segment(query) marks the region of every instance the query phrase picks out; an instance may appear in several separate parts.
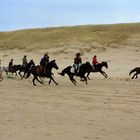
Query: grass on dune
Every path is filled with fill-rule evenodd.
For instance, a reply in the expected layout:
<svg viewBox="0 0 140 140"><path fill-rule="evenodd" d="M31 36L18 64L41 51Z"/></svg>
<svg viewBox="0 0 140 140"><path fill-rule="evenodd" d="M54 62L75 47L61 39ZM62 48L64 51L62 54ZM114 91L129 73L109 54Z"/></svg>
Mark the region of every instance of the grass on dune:
<svg viewBox="0 0 140 140"><path fill-rule="evenodd" d="M12 48L23 49L27 50L42 49L56 47L73 46L78 43L82 46L83 45L87 45L91 49L95 47L98 47L98 45L105 47L103 48L112 47L118 47L125 46L128 42L126 41L130 38L134 39L133 38L133 35L137 34L140 35L140 23L133 23L129 24L124 24L104 25L86 25L82 26L62 27L51 28L33 29L22 30L10 32L0 32L0 48L3 49L14 49Z"/></svg>

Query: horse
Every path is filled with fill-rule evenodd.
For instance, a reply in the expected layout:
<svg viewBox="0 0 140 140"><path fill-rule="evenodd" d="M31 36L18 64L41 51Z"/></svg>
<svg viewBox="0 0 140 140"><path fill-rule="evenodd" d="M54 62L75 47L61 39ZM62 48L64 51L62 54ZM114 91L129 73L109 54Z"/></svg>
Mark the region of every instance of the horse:
<svg viewBox="0 0 140 140"><path fill-rule="evenodd" d="M140 67L135 67L137 68L132 69L129 74L129 76L134 72L135 72L133 76L132 77L133 80L134 78L137 79L138 78L138 74L140 74Z"/></svg>
<svg viewBox="0 0 140 140"><path fill-rule="evenodd" d="M10 70L8 67L3 67L3 69L6 73L7 76L9 74L7 73L11 73L14 74L14 72L17 77L17 72L18 70L22 70L22 68L23 70L22 65L18 64L20 65L13 65Z"/></svg>
<svg viewBox="0 0 140 140"><path fill-rule="evenodd" d="M26 73L30 70L32 66L35 66L35 64L33 60L30 60L29 64L28 62L27 64L24 68L23 66L19 71L19 74L21 77L22 80L24 78ZM24 73L22 77L21 72L25 72Z"/></svg>
<svg viewBox="0 0 140 140"><path fill-rule="evenodd" d="M42 66L38 65L39 66L32 66L30 70L27 72L27 76L24 78L28 78L30 75L31 73L33 76L33 77L32 81L34 86L36 86L35 81L36 79L39 83L43 84L44 83L37 78L39 77L43 77L50 78L49 84L50 84L52 79L53 81L57 86L59 84L53 79L52 74L53 76L52 69L54 68L58 70L59 69L55 61L56 60L51 60L53 61L48 62L47 66L45 68L45 72L44 69Z"/></svg>
<svg viewBox="0 0 140 140"><path fill-rule="evenodd" d="M104 67L108 69L108 65L107 62L102 62L94 66L92 71L88 70L87 74L87 78L90 79L89 76L90 72L99 72L106 78L108 78L108 75L101 69Z"/></svg>
<svg viewBox="0 0 140 140"><path fill-rule="evenodd" d="M90 63L88 62L85 63L80 66L79 72L77 72L77 74L71 71L73 67L71 66L69 66L64 69L63 69L61 73L58 73L62 76L64 76L66 73L68 75L71 81L75 86L76 84L76 79L75 81L74 76L77 76L81 78L81 81L85 81L86 85L87 83L87 79L85 75L89 70L92 71L93 69Z"/></svg>

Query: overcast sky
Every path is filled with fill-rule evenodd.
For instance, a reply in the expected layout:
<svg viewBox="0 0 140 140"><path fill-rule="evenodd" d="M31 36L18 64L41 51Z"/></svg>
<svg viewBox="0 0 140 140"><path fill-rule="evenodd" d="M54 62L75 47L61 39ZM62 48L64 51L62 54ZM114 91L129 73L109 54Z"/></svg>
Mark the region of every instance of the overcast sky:
<svg viewBox="0 0 140 140"><path fill-rule="evenodd" d="M0 3L0 31L5 31L29 28L42 28L46 27L65 26L77 25L90 24L102 24L121 23L136 22L140 22L140 0L1 0Z"/></svg>

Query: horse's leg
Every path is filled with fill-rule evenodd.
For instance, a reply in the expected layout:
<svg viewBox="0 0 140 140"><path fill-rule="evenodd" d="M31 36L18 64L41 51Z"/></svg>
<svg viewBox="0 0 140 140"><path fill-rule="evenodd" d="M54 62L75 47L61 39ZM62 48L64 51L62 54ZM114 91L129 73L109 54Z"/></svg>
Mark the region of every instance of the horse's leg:
<svg viewBox="0 0 140 140"><path fill-rule="evenodd" d="M51 81L51 77L48 83L49 83L50 86Z"/></svg>
<svg viewBox="0 0 140 140"><path fill-rule="evenodd" d="M44 77L41 77L39 75L39 77L43 85L44 83L45 82L41 79L43 78L44 79Z"/></svg>
<svg viewBox="0 0 140 140"><path fill-rule="evenodd" d="M59 84L54 80L52 76L50 76L50 81L48 82L51 82L52 79L53 81L57 86ZM49 84L50 84L51 83L49 83Z"/></svg>
<svg viewBox="0 0 140 140"><path fill-rule="evenodd" d="M20 75L22 80L25 76L25 71L23 75L24 76Z"/></svg>
<svg viewBox="0 0 140 140"><path fill-rule="evenodd" d="M90 81L90 77L89 79L90 72L87 73L87 77Z"/></svg>
<svg viewBox="0 0 140 140"><path fill-rule="evenodd" d="M23 76L21 74L21 69L18 73L21 77L22 80L23 78L22 79Z"/></svg>
<svg viewBox="0 0 140 140"><path fill-rule="evenodd" d="M36 75L36 80L41 84L43 84L38 78Z"/></svg>
<svg viewBox="0 0 140 140"><path fill-rule="evenodd" d="M73 79L73 84L76 85L76 81L77 80Z"/></svg>
<svg viewBox="0 0 140 140"><path fill-rule="evenodd" d="M138 77L137 72L136 74L136 78L135 79L139 78Z"/></svg>
<svg viewBox="0 0 140 140"><path fill-rule="evenodd" d="M103 71L99 72L106 78L109 76Z"/></svg>
<svg viewBox="0 0 140 140"><path fill-rule="evenodd" d="M17 72L15 70L15 76L17 76Z"/></svg>
<svg viewBox="0 0 140 140"><path fill-rule="evenodd" d="M35 79L35 75L34 78L32 80L34 86L36 86L35 81L36 77Z"/></svg>
<svg viewBox="0 0 140 140"><path fill-rule="evenodd" d="M80 78L85 78L81 81L85 81L86 85L87 84L87 80L86 76L82 75L84 76L80 76Z"/></svg>
<svg viewBox="0 0 140 140"><path fill-rule="evenodd" d="M54 81L53 82L57 85L59 84L57 83L56 82L51 75L50 79Z"/></svg>
<svg viewBox="0 0 140 140"><path fill-rule="evenodd" d="M105 78L108 78L108 75L103 71Z"/></svg>
<svg viewBox="0 0 140 140"><path fill-rule="evenodd" d="M135 76L135 73L132 78L133 80Z"/></svg>
<svg viewBox="0 0 140 140"><path fill-rule="evenodd" d="M72 75L68 75L71 81L74 85L76 85L76 81L73 77Z"/></svg>

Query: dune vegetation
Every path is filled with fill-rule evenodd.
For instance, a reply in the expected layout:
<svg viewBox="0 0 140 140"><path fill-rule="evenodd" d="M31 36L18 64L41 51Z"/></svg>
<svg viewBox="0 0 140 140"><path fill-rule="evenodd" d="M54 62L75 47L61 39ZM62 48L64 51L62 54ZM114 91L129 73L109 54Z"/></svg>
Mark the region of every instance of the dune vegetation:
<svg viewBox="0 0 140 140"><path fill-rule="evenodd" d="M98 49L100 46L103 50L109 47L114 47L112 48L119 47L125 47L129 44L129 40L135 40L136 36L138 37L136 38L140 38L140 27L140 23L132 23L128 24L123 24L103 25L84 25L80 26L62 27L49 28L33 29L20 30L9 32L0 32L0 48L3 49L14 49L12 48L28 50L41 49L50 48L54 47L57 48L62 47L66 47L70 48L72 46L77 46L77 44L82 47L83 46L88 46L88 49L85 51L89 51L94 48Z"/></svg>

